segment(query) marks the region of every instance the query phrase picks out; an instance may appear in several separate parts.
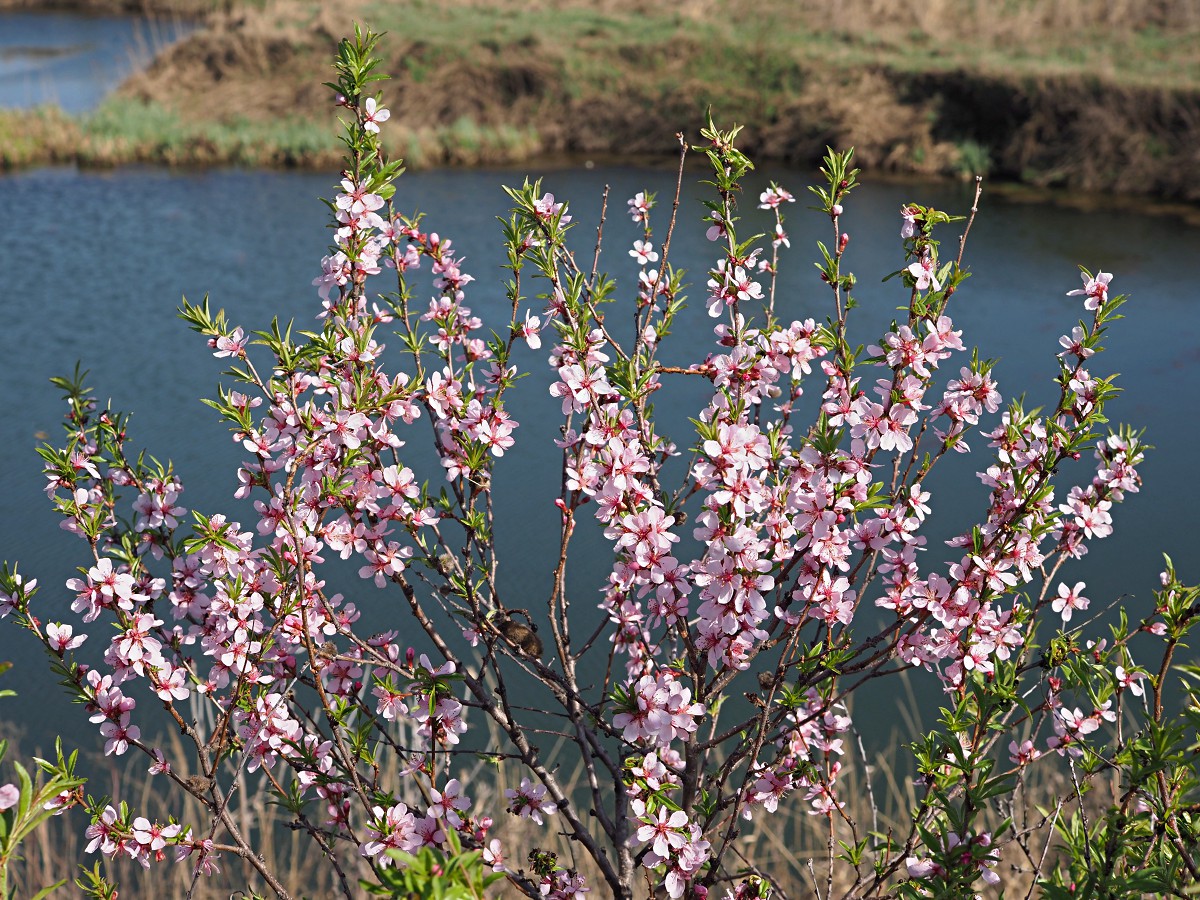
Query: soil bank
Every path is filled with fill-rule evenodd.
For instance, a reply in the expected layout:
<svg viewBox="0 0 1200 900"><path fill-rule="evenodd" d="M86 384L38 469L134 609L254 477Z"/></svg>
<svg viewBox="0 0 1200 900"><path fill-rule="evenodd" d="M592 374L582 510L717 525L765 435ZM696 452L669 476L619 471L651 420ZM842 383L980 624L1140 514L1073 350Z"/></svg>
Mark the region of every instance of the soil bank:
<svg viewBox="0 0 1200 900"><path fill-rule="evenodd" d="M670 156L677 152L677 132L694 142L707 107L719 123L745 124L743 146L754 157L810 166L828 146L856 148L858 164L868 171L964 177L980 174L1019 183L1200 202L1200 54L1191 42L1163 36L1185 26L1200 35L1200 21L1188 25L1186 8L1161 0L1110 55L1072 57L1046 28L1041 56L1034 38L1016 33L1020 54L1000 39L1009 20L961 22L957 43L917 30L895 32L875 0L844 0L840 7L871 23L846 19L811 33L804 3L691 0L668 12L640 0L568 0L411 2L403 5L352 0L317 3L276 0L208 13L206 26L164 52L90 119L76 122L46 111L0 117L0 162L72 161L96 165L126 162L327 166L339 159L327 81L333 48L356 19L388 32L381 45L392 80L380 84L393 114L384 135L391 150L416 165L502 164L551 155ZM179 12L194 0L151 0ZM969 41L970 29L988 29L989 40Z"/></svg>

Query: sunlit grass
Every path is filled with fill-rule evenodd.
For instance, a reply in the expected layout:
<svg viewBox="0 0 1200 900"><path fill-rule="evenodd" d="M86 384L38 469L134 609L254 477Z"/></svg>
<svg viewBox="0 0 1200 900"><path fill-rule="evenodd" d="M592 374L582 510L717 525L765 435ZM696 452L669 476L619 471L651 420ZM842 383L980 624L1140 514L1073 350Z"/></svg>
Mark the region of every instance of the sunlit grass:
<svg viewBox="0 0 1200 900"><path fill-rule="evenodd" d="M978 169L990 159L994 173L1046 182L1061 160L1003 157L1011 135L937 117L940 85L995 83L1009 98L1092 85L1184 90L1167 100L1184 110L1174 119L1129 113L1143 107L1134 100L1104 122L1112 135L1148 133L1160 142L1146 149L1110 148L1113 158L1148 157L1135 182L1164 195L1187 193L1170 175L1185 152L1160 130L1192 109L1188 91L1200 83L1200 9L1179 0L1156 0L1152 10L1128 0L928 0L912 8L883 0L684 0L669 4L632 0L417 0L402 4L375 0L233 0L236 11L178 65L172 61L89 116L73 119L48 110L0 115L0 166L70 161L91 165L143 162L174 164L327 167L338 160L332 111L262 98L301 97L299 86L321 80L331 38L359 20L387 33L385 70L397 80L381 86L394 110L388 142L412 165L511 163L555 152L671 152L674 131L702 121L706 108L719 120L777 132L769 155L801 163L827 143L855 144L865 165L946 175ZM1100 121L1087 104L1104 111L1108 95L1094 91L1090 101L1075 101L1085 121ZM193 78L228 48L229 56L212 82ZM1095 190L1107 176L1088 171L1067 181ZM281 53L285 65L258 65L254 52Z"/></svg>
<svg viewBox="0 0 1200 900"><path fill-rule="evenodd" d="M715 85L750 82L765 91L793 89L797 66L820 64L842 66L881 65L906 71L966 69L1010 75L1092 74L1129 83L1181 87L1200 83L1200 15L1192 28L1167 29L1147 23L1131 11L1129 21L1118 21L1092 0L1075 0L1047 10L1045 3L934 3L942 9L918 22L873 0L843 0L834 15L828 6L800 0L731 0L701 4L697 15L680 13L688 4L609 4L602 10L551 2L448 3L420 0L400 6L377 1L355 4L366 21L406 42L419 44L421 57L473 59L479 51L498 53L505 47L540 47L548 58L563 58L565 75L584 84L601 87L613 79L622 62L633 62L639 75L650 78L683 64L692 77ZM1057 21L1077 23L1075 28L1056 27Z"/></svg>

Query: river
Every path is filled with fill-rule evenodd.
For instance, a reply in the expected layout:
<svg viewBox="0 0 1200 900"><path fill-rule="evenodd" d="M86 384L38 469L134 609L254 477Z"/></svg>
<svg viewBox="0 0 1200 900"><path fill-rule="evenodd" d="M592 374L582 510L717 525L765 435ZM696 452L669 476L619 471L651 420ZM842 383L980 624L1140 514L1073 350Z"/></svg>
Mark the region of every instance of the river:
<svg viewBox="0 0 1200 900"><path fill-rule="evenodd" d="M192 27L178 20L136 17L86 16L62 12L0 12L0 108L24 108L53 103L71 114L91 110L131 72L147 63L163 48L183 36Z"/></svg>
<svg viewBox="0 0 1200 900"><path fill-rule="evenodd" d="M173 172L130 168L107 172L43 169L0 176L0 208L20 213L0 218L0 240L6 262L4 439L0 444L0 556L40 582L39 614L43 621L74 621L64 583L86 558L86 546L61 530L46 498L35 448L44 434L59 439L63 403L48 379L82 362L100 399L132 413L131 444L174 463L185 484L184 505L208 513L224 509L249 524L254 512L232 498L241 450L199 397L213 395L221 365L173 313L182 295L198 301L204 294L248 330L267 327L273 314L308 327L320 306L311 284L328 238L320 196L332 196L332 176L240 171ZM1064 581L1084 580L1096 606L1123 597L1133 617L1146 613L1163 551L1172 555L1185 579L1200 580L1192 523L1196 502L1194 448L1200 440L1200 302L1200 231L1169 216L1087 213L1046 203L1017 202L986 192L966 253L973 275L953 301L952 311L966 341L999 360L995 372L1006 398L1025 393L1028 407L1052 400L1058 338L1082 316L1080 303L1065 292L1080 286L1077 263L1114 272L1113 289L1133 295L1094 372L1119 372L1124 394L1110 405L1110 419L1143 427L1154 450L1143 467L1145 489L1116 510L1116 534L1060 574ZM558 514L551 502L556 485L555 414L544 350L521 350L517 362L533 372L513 393L518 447L500 462L496 484L503 587L535 607L547 595ZM507 209L501 184L519 184L526 170L419 172L400 179L398 207L429 211L425 226L455 240L477 282L468 289L468 304L490 324L506 314L500 284L502 257L495 218ZM962 185L869 183L847 204L848 264L859 275L856 339L872 344L905 296L900 285L880 279L901 264L899 206L912 200L962 213L971 203ZM643 188L670 196L672 172L623 166L548 170L544 188L571 202L581 249L590 245L604 184L612 188L604 265L622 283L618 295L628 299L635 270L625 251L636 235L624 212L624 200ZM51 680L39 646L7 622L0 626L0 656L18 664L2 681L20 695L0 705L0 717L23 724L30 744L45 744L60 730L87 743L94 733ZM823 316L826 294L811 265L816 239L827 239L828 220L802 208L807 173L767 168L745 183L749 198L774 178L802 199L788 211L792 250L784 256L779 305L787 317ZM691 177L671 258L689 271L693 304L673 338L679 360L711 351L711 321L702 309L703 282L715 256L700 223L702 190ZM932 485L930 554L940 554L938 540L967 528L981 511L987 492L972 473L988 464L984 446L976 438L971 455L951 458ZM588 607L605 574L605 550L594 540L576 555L571 584L576 609ZM390 622L396 602L350 576L343 587L375 622ZM700 408L699 379L659 405L680 426ZM404 452L419 465L431 459L415 437ZM691 443L686 431L674 430L681 446ZM891 697L863 700L876 710ZM418 472L438 483L436 470Z"/></svg>

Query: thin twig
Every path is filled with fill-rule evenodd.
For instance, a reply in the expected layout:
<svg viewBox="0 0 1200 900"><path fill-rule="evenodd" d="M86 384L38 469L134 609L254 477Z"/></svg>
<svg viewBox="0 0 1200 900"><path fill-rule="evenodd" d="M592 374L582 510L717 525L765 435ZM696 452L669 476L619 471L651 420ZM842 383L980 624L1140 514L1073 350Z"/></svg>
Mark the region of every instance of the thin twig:
<svg viewBox="0 0 1200 900"><path fill-rule="evenodd" d="M977 213L982 190L982 175L976 175L975 193L973 202L965 229L959 241L959 252L956 261L956 267L961 268L964 251L967 238Z"/></svg>

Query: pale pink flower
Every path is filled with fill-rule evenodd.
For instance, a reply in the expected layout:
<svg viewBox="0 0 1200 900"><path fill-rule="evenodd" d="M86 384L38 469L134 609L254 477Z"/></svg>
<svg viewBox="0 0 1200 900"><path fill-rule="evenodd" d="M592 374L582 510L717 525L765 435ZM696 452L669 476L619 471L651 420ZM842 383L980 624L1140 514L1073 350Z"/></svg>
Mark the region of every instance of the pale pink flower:
<svg viewBox="0 0 1200 900"><path fill-rule="evenodd" d="M1126 670L1123 666L1117 666L1114 674L1119 689L1128 689L1134 696L1143 696L1144 690L1140 682L1145 677L1144 673Z"/></svg>
<svg viewBox="0 0 1200 900"><path fill-rule="evenodd" d="M651 843L653 851L659 856L665 858L686 843L686 838L680 831L688 822L687 814L681 810L671 811L664 807L660 807L655 817L648 819L643 819L637 833L637 839L645 843Z"/></svg>
<svg viewBox="0 0 1200 900"><path fill-rule="evenodd" d="M463 820L459 813L469 808L472 800L462 795L462 787L458 779L451 779L445 785L442 791L431 790L430 795L432 804L427 811L427 815L433 818L444 818L449 826L456 829L462 824Z"/></svg>
<svg viewBox="0 0 1200 900"><path fill-rule="evenodd" d="M148 772L153 775L170 773L171 769L171 765L166 759L162 750L156 747L152 752L154 761L148 769Z"/></svg>
<svg viewBox="0 0 1200 900"><path fill-rule="evenodd" d="M244 350L247 342L242 327L237 327L228 335L223 335L214 339L212 345L215 349L213 355L218 358L231 356L244 357Z"/></svg>
<svg viewBox="0 0 1200 900"><path fill-rule="evenodd" d="M634 258L640 266L644 266L650 263L655 262L659 259L659 255L654 249L652 242L648 240L636 240L633 245L633 249L629 250L629 255Z"/></svg>
<svg viewBox="0 0 1200 900"><path fill-rule="evenodd" d="M795 198L791 193L780 187L773 185L760 194L759 209L777 209L785 202L794 202Z"/></svg>
<svg viewBox="0 0 1200 900"><path fill-rule="evenodd" d="M382 851L393 849L412 851L419 849L423 842L417 831L416 820L405 804L401 803L389 807L386 811L379 805L372 809L374 818L368 829L370 839L360 846L361 855L368 858L377 857L376 864L383 867L395 864L396 860L390 854Z"/></svg>
<svg viewBox="0 0 1200 900"><path fill-rule="evenodd" d="M565 204L555 202L554 194L548 193L534 202L534 209L537 217L546 222L550 222L563 211ZM571 215L563 214L559 220L560 224L565 225L571 221Z"/></svg>
<svg viewBox="0 0 1200 900"><path fill-rule="evenodd" d="M643 223L647 221L649 209L654 205L652 197L648 197L644 192L638 192L635 197L627 201L631 218L634 223Z"/></svg>
<svg viewBox="0 0 1200 900"><path fill-rule="evenodd" d="M490 866L493 872L503 872L507 870L501 841L493 838L483 850L483 859L485 863Z"/></svg>
<svg viewBox="0 0 1200 900"><path fill-rule="evenodd" d="M541 346L540 330L542 326L540 318L532 315L527 311L525 317L524 323L517 326L515 333L517 337L523 338L531 349L539 349Z"/></svg>
<svg viewBox="0 0 1200 900"><path fill-rule="evenodd" d="M1095 311L1108 300L1108 287L1113 276L1112 274L1100 271L1094 277L1085 272L1080 273L1085 287L1067 292L1067 296L1086 295L1088 299L1084 303L1085 309Z"/></svg>
<svg viewBox="0 0 1200 900"><path fill-rule="evenodd" d="M714 242L726 236L726 229L725 222L721 214L717 212L712 212L711 217L713 223L706 231L706 238L710 241Z"/></svg>
<svg viewBox="0 0 1200 900"><path fill-rule="evenodd" d="M927 253L920 261L914 262L907 267L907 271L916 279L916 288L922 291L930 289L937 291L941 289L941 284L937 277L935 261Z"/></svg>
<svg viewBox="0 0 1200 900"><path fill-rule="evenodd" d="M1073 610L1086 610L1090 602L1081 592L1085 586L1085 582L1079 582L1069 589L1065 583L1060 583L1057 590L1058 595L1052 602L1051 606L1054 611L1060 613L1064 622L1069 622L1072 616Z"/></svg>
<svg viewBox="0 0 1200 900"><path fill-rule="evenodd" d="M511 813L518 816L531 818L535 822L540 825L544 823L543 814L549 815L557 812L557 804L546 799L546 787L540 784L534 785L528 777L523 777L520 787L516 789L505 789L505 795L509 802L507 809Z"/></svg>
<svg viewBox="0 0 1200 900"><path fill-rule="evenodd" d="M106 805L100 816L86 829L85 835L90 840L83 851L90 854L99 850L103 855L111 856L117 852L117 845L111 835L119 828L117 811L110 805Z"/></svg>
<svg viewBox="0 0 1200 900"><path fill-rule="evenodd" d="M67 651L77 648L87 639L87 635L73 635L73 627L68 624L50 623L46 628L46 635L49 646L57 653L61 655Z"/></svg>
<svg viewBox="0 0 1200 900"><path fill-rule="evenodd" d="M1024 765L1037 758L1039 754L1034 745L1033 740L1026 740L1018 744L1015 740L1010 742L1009 746L1010 760L1017 765Z"/></svg>
<svg viewBox="0 0 1200 900"><path fill-rule="evenodd" d="M378 105L375 98L367 98L364 105L364 109L363 124L364 130L375 133L379 133L380 129L378 124L386 121L390 118L390 111L386 108Z"/></svg>

